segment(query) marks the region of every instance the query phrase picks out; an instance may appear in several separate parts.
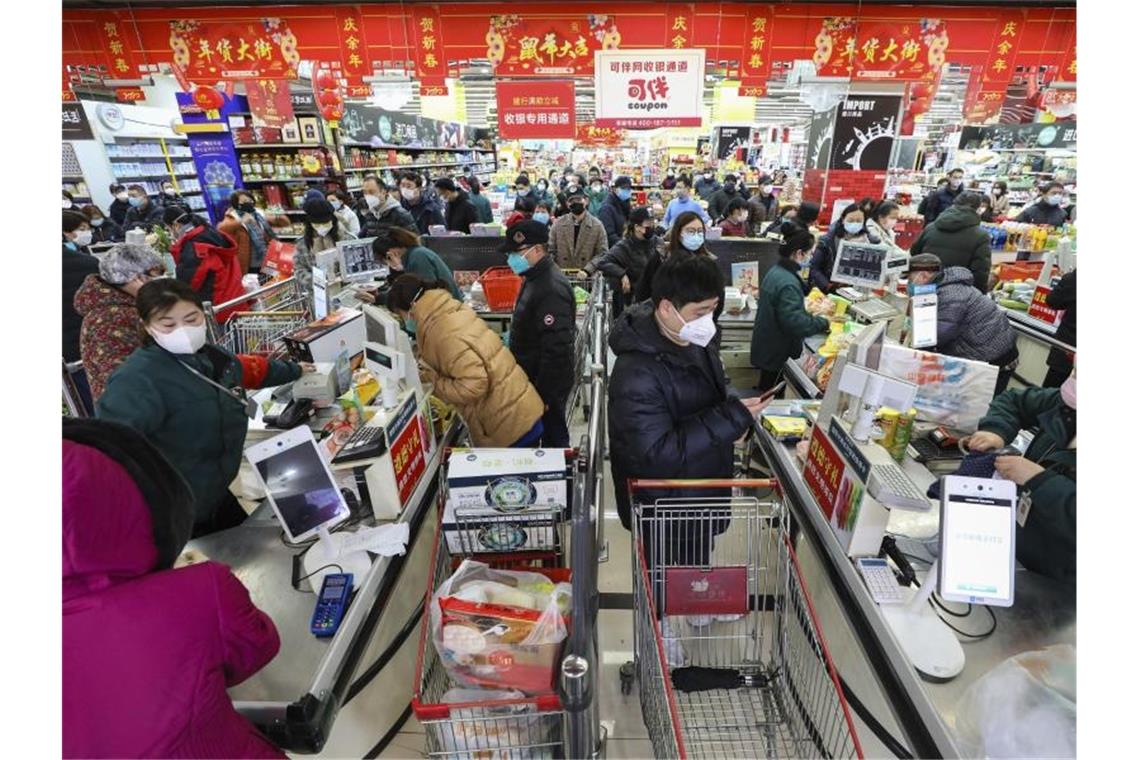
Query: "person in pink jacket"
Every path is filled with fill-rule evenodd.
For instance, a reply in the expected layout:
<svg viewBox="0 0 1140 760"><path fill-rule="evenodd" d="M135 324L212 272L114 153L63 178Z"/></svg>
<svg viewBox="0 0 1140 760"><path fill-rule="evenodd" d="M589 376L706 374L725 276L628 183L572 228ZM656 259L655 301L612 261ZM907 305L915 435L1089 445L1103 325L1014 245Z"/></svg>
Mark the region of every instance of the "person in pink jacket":
<svg viewBox="0 0 1140 760"><path fill-rule="evenodd" d="M193 498L182 476L140 435L125 426L99 420L65 420L62 463L63 483L62 525L63 757L281 758L285 755L235 711L226 689L247 679L273 659L281 644L271 619L252 604L248 591L226 566L211 561L171 570L192 530Z"/></svg>

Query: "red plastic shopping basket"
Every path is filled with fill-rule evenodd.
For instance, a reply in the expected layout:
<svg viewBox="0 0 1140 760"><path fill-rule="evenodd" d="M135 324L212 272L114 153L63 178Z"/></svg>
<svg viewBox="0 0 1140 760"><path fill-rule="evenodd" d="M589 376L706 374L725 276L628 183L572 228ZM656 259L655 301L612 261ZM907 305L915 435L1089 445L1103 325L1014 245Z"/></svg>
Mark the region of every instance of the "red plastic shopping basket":
<svg viewBox="0 0 1140 760"><path fill-rule="evenodd" d="M515 274L508 266L489 267L480 278L488 306L493 311L508 311L513 310L522 285L523 278Z"/></svg>

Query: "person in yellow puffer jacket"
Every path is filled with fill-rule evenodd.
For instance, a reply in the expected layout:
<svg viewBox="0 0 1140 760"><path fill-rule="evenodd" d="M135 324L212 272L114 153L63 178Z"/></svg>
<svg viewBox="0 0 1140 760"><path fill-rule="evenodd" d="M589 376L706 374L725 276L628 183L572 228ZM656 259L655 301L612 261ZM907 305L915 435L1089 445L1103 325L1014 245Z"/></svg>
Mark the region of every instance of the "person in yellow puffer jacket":
<svg viewBox="0 0 1140 760"><path fill-rule="evenodd" d="M425 279L415 274L404 274L397 278L388 292L388 307L415 333L420 355L420 370L424 381L433 383L433 395L454 406L463 418L477 447L537 447L543 431L544 402L501 340L471 308L452 296L443 282Z"/></svg>

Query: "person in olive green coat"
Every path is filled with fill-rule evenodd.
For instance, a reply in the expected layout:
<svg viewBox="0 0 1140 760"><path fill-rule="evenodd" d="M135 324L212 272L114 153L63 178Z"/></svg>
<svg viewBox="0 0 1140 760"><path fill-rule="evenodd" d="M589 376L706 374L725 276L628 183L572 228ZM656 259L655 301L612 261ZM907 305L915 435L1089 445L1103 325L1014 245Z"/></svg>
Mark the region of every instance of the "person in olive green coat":
<svg viewBox="0 0 1140 760"><path fill-rule="evenodd" d="M780 259L767 272L761 283L751 345L751 364L762 372L757 386L760 391L767 391L776 385L787 359L797 359L802 352L804 339L815 334L828 332L830 322L826 317L809 315L804 306L803 280L799 273L809 259L814 245L814 237L803 228L787 222L781 230L784 240L779 249Z"/></svg>
<svg viewBox="0 0 1140 760"><path fill-rule="evenodd" d="M393 273L393 280L397 273L409 273L418 275L426 280L438 280L444 283L452 296L462 301L463 296L455 281L451 270L435 252L421 245L417 235L401 228L391 227L380 231L373 243L373 252L377 260L385 260Z"/></svg>
<svg viewBox="0 0 1140 760"><path fill-rule="evenodd" d="M302 375L303 365L251 355L237 356L206 341L206 318L200 298L187 283L166 277L141 286L135 303L148 338L110 377L96 407L96 417L125 424L143 434L183 476L193 491L195 506L194 536L225 529L241 522L246 515L229 489L240 468L248 426L243 388L270 387L294 381Z"/></svg>
<svg viewBox="0 0 1140 760"><path fill-rule="evenodd" d="M944 270L953 267L965 267L973 273L975 287L983 293L988 293L992 259L989 234L980 227L981 220L978 211L984 198L978 193L966 191L959 194L954 200L952 206L944 211L932 222L925 226L919 236L911 246L909 252L912 257L922 253L934 254L941 260Z"/></svg>
<svg viewBox="0 0 1140 760"><path fill-rule="evenodd" d="M995 462L996 472L1018 484L1022 499L1028 499L1029 510L1024 520L1019 519L1016 540L1017 559L1028 569L1064 582L1076 582L1077 565L1076 464L1076 369L1060 388L1036 388L1008 390L996 397L979 425L979 431L968 438L967 445L973 451L993 451L1011 442L1022 429L1037 431L1024 456L999 456Z"/></svg>

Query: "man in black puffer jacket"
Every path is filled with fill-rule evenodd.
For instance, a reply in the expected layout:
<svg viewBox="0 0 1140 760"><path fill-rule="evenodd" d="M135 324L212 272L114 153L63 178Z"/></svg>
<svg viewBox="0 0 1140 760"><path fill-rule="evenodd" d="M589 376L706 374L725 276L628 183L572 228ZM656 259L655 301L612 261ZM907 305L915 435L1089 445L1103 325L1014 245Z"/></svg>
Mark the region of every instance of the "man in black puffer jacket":
<svg viewBox="0 0 1140 760"><path fill-rule="evenodd" d="M625 231L631 209L630 200L632 193L632 180L627 176L619 176L614 181L611 193L607 197L599 210L597 215L606 231L607 237L607 245L611 247L620 240Z"/></svg>
<svg viewBox="0 0 1140 760"><path fill-rule="evenodd" d="M951 207L941 214L937 220L925 227L910 248L910 254L914 256L923 253L931 253L939 258L944 268L963 267L972 271L974 285L983 294L989 292L989 281L992 259L989 234L980 228L981 219L978 210L983 200L979 193L965 192L957 196Z"/></svg>
<svg viewBox="0 0 1140 760"><path fill-rule="evenodd" d="M585 267L586 274L591 275L599 269L606 276L613 291L613 317L618 317L624 309L635 301L635 289L646 268L650 255L659 248L661 241L654 233L654 222L648 207L638 207L631 212L626 234L619 242L602 255L597 257Z"/></svg>
<svg viewBox="0 0 1140 760"><path fill-rule="evenodd" d="M632 521L626 481L631 478L732 478L734 465L734 443L751 428L753 417L765 405L757 399L740 400L729 395L722 363L714 342L715 326L711 319L724 285L717 263L703 256L682 256L664 262L653 279L652 299L625 310L610 333L609 344L617 358L610 381L608 412L612 474L621 522L629 530ZM711 541L690 541L686 530L667 540L675 549L708 553ZM709 495L708 489L701 493L663 490L639 493L638 500L644 503L663 497Z"/></svg>

